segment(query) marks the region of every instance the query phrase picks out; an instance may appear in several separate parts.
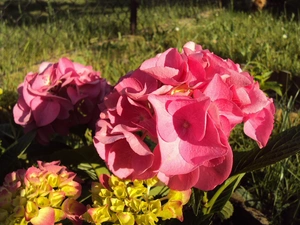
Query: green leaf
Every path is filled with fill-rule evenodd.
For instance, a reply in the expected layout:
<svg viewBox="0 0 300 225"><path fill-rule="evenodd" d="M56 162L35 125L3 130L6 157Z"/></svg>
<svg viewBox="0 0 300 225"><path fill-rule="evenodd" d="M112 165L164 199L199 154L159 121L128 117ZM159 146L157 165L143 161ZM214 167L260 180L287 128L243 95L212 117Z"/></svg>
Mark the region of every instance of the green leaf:
<svg viewBox="0 0 300 225"><path fill-rule="evenodd" d="M263 84L265 85L261 85L261 89L266 90L270 90L274 91L280 96L284 95L282 93L281 87L282 85L277 82L273 81L268 81Z"/></svg>
<svg viewBox="0 0 300 225"><path fill-rule="evenodd" d="M197 216L200 210L202 205L202 201L204 194L204 192L198 189L194 188L192 189L192 193L189 204L190 204L192 208L195 215Z"/></svg>
<svg viewBox="0 0 300 225"><path fill-rule="evenodd" d="M7 123L3 124L0 124L0 135L6 136L12 139L14 139L15 138L12 128L11 124Z"/></svg>
<svg viewBox="0 0 300 225"><path fill-rule="evenodd" d="M83 171L88 174L91 179L94 180L98 180L101 174L106 174L110 175L110 173L109 171L104 164L97 163L93 163L87 162L89 163L81 163L76 167L79 169Z"/></svg>
<svg viewBox="0 0 300 225"><path fill-rule="evenodd" d="M269 142L264 148L260 149L258 147L250 151L244 152L234 152L234 161L232 173L231 175L248 172L263 168L270 165L275 163L290 156L294 155L300 152L300 124L299 126L293 127L273 137Z"/></svg>
<svg viewBox="0 0 300 225"><path fill-rule="evenodd" d="M103 161L99 156L94 146L93 145L89 146L85 146L81 148L75 149L62 149L58 151L53 152L50 156L46 156L47 160L60 160L63 165L68 166L66 165L71 165L86 173L92 180L98 180L99 175L104 173L109 174L109 172L105 165Z"/></svg>
<svg viewBox="0 0 300 225"><path fill-rule="evenodd" d="M230 198L232 194L240 182L240 181L244 175L245 174L239 174L229 177L218 189L217 187L216 191L213 196L209 201L208 203L208 207L206 210L202 210L204 211L204 214L209 214L213 213L220 212L226 204L226 203Z"/></svg>
<svg viewBox="0 0 300 225"><path fill-rule="evenodd" d="M18 164L18 156L25 152L26 150L34 139L36 134L35 132L29 132L17 140L11 145L7 148L5 152L1 155L0 160L1 169L0 176L0 182L2 183L3 180L6 174L10 172L14 169L16 164Z"/></svg>
<svg viewBox="0 0 300 225"><path fill-rule="evenodd" d="M229 201L228 200L220 212L216 214L221 218L222 221L228 219L233 215L234 209L234 208L231 202Z"/></svg>
<svg viewBox="0 0 300 225"><path fill-rule="evenodd" d="M169 191L169 189L165 186L162 185L158 186L154 186L154 187L150 189L149 195L154 196L159 196L163 197L167 195Z"/></svg>

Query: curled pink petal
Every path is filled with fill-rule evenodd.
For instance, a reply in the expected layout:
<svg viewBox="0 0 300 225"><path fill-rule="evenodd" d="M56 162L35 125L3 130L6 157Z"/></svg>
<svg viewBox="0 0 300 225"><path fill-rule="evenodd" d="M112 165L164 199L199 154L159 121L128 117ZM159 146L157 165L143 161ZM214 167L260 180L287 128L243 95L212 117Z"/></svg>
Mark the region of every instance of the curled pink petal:
<svg viewBox="0 0 300 225"><path fill-rule="evenodd" d="M229 176L231 172L233 160L233 156L232 151L228 151L225 157L220 159L221 163L217 160L215 163L213 159L207 166L204 165L199 167L199 178L197 182L194 186L195 187L201 189L199 190L208 191L214 189L216 186L222 184Z"/></svg>
<svg viewBox="0 0 300 225"><path fill-rule="evenodd" d="M58 115L60 111L60 104L52 99L50 98L46 100L40 97L37 97L32 100L31 105L32 110L34 119L35 119L37 126L44 126L49 124L55 120L55 119Z"/></svg>
<svg viewBox="0 0 300 225"><path fill-rule="evenodd" d="M191 189L191 187L195 186L197 182L199 179L199 170L197 167L196 169L186 174L182 174L171 176L166 176L166 175L162 173L158 173L158 178L170 188L170 189L175 190L183 191L186 190Z"/></svg>
<svg viewBox="0 0 300 225"><path fill-rule="evenodd" d="M49 207L43 207L45 208L41 208L38 213L38 216L31 219L30 221L33 225L37 225L54 224L55 222L55 212L53 208Z"/></svg>
<svg viewBox="0 0 300 225"><path fill-rule="evenodd" d="M244 124L244 130L245 134L257 142L260 148L266 146L268 140L272 132L273 128L274 116L275 110L274 106L272 102L271 101L267 108L265 108L259 112L248 116L249 119L246 120Z"/></svg>

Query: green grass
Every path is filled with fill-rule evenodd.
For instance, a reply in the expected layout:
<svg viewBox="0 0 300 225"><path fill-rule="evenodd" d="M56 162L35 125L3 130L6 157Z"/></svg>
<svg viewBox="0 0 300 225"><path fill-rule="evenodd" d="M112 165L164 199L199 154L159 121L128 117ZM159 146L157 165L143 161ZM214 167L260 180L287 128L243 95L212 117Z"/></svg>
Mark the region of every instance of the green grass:
<svg viewBox="0 0 300 225"><path fill-rule="evenodd" d="M265 66L270 70L288 70L294 75L298 75L300 70L299 54L300 50L300 27L298 23L292 20L288 21L283 18L274 18L266 13L249 14L245 13L235 13L228 11L196 7L180 7L172 6L145 8L141 6L138 12L138 29L137 36L129 36L129 15L125 8L116 8L108 14L93 14L88 11L79 16L70 9L52 17L45 15L55 15L54 9L49 10L48 14L43 15L43 22L39 23L41 15L35 19L31 19L31 24L19 22L19 26L12 26L5 22L0 25L1 60L0 64L1 86L5 89L15 89L18 83L22 81L27 72L35 70L41 61L56 61L62 56L67 56L74 60L91 65L97 70L101 70L104 76L113 82L130 70L134 69L144 60L171 47L179 48L188 41L194 41L225 58L230 58L239 63L258 62ZM99 12L107 13L107 10Z"/></svg>
<svg viewBox="0 0 300 225"><path fill-rule="evenodd" d="M45 12L41 14L37 11L32 11L30 15L40 15L36 17L28 17L27 21L19 21L17 26L4 21L0 25L0 86L5 92L14 91L18 85L29 71L37 71L39 64L43 61L49 61L56 62L60 57L65 56L73 60L87 65L91 65L113 84L118 81L119 77L136 68L145 60L171 47L181 48L186 41L193 41L225 58L230 58L240 64L250 64L248 68L256 74L264 73L270 71L287 71L294 76L300 75L300 24L292 17L288 21L285 16L275 18L267 13L250 13L234 12L206 7L200 7L160 6L148 8L141 6L138 12L138 30L135 36L129 35L129 15L126 8L119 7L111 9L93 8L84 8L76 6L63 6L56 8L49 3ZM294 218L299 219L300 209L299 203L300 193L300 185L299 156L296 156L260 171L255 172L244 178L243 185L256 201L256 206L267 215L272 224L279 224L287 218ZM232 145L235 150L249 150L254 144L240 134L240 130L233 134ZM287 113L295 111L294 102L289 102L289 96L285 96L278 105L283 111L284 118L288 118ZM291 126L289 119L285 119L277 122L275 132L279 132ZM285 224L292 224L291 220Z"/></svg>
<svg viewBox="0 0 300 225"><path fill-rule="evenodd" d="M299 224L300 220L299 214L300 210L300 204L299 200L300 194L300 173L299 168L300 160L299 155L296 155L260 170L249 173L244 177L241 184L245 189L244 194L247 196L253 196L247 199L246 203L264 213L272 224L289 224L294 225ZM279 133L287 129L300 124L299 111L297 118L294 111L296 96L287 98L285 95L277 104L279 110L277 110L276 121L273 133ZM235 141L242 138L240 136L235 137ZM251 142L243 142L239 141L239 143L248 143L248 147Z"/></svg>

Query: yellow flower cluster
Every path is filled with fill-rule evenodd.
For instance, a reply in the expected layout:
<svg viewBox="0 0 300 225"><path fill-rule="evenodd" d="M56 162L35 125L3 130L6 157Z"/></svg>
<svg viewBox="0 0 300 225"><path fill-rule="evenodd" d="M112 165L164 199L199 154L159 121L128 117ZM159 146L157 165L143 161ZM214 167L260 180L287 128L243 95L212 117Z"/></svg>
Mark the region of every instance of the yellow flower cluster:
<svg viewBox="0 0 300 225"><path fill-rule="evenodd" d="M192 190L182 191L169 190L167 195L159 199L155 199L155 196L151 195L151 189L156 186L158 182L158 178L153 178L146 180L122 180L113 175L109 177L107 175L103 175L100 179L101 183L97 182L93 183L91 191L92 195L93 204L83 216L84 219L91 223L99 225L105 222L112 222L113 224L130 225L154 225L158 222L160 217L163 220L176 218L182 221L183 219L182 208L188 201Z"/></svg>
<svg viewBox="0 0 300 225"><path fill-rule="evenodd" d="M49 163L45 163L38 161L39 167L31 167L26 170L20 170L11 173L6 176L3 186L0 187L0 224L9 225L24 225L31 224L35 225L52 224L56 222L67 218L73 221L80 223L79 218L86 210L85 206L75 200L81 195L81 185L73 180L76 174L72 172L67 171L65 166L59 166L60 161L56 161Z"/></svg>

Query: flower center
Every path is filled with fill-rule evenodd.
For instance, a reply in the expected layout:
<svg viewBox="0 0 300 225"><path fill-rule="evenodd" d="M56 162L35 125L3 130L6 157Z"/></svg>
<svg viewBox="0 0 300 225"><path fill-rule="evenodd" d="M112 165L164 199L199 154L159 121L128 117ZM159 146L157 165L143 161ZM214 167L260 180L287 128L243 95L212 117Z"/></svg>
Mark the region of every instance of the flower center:
<svg viewBox="0 0 300 225"><path fill-rule="evenodd" d="M170 93L170 95L180 95L191 96L192 94L192 90L189 88L188 87L186 84L182 84L184 85L181 85L172 89Z"/></svg>
<svg viewBox="0 0 300 225"><path fill-rule="evenodd" d="M190 127L190 123L187 121L186 120L183 124L183 128L189 128Z"/></svg>

